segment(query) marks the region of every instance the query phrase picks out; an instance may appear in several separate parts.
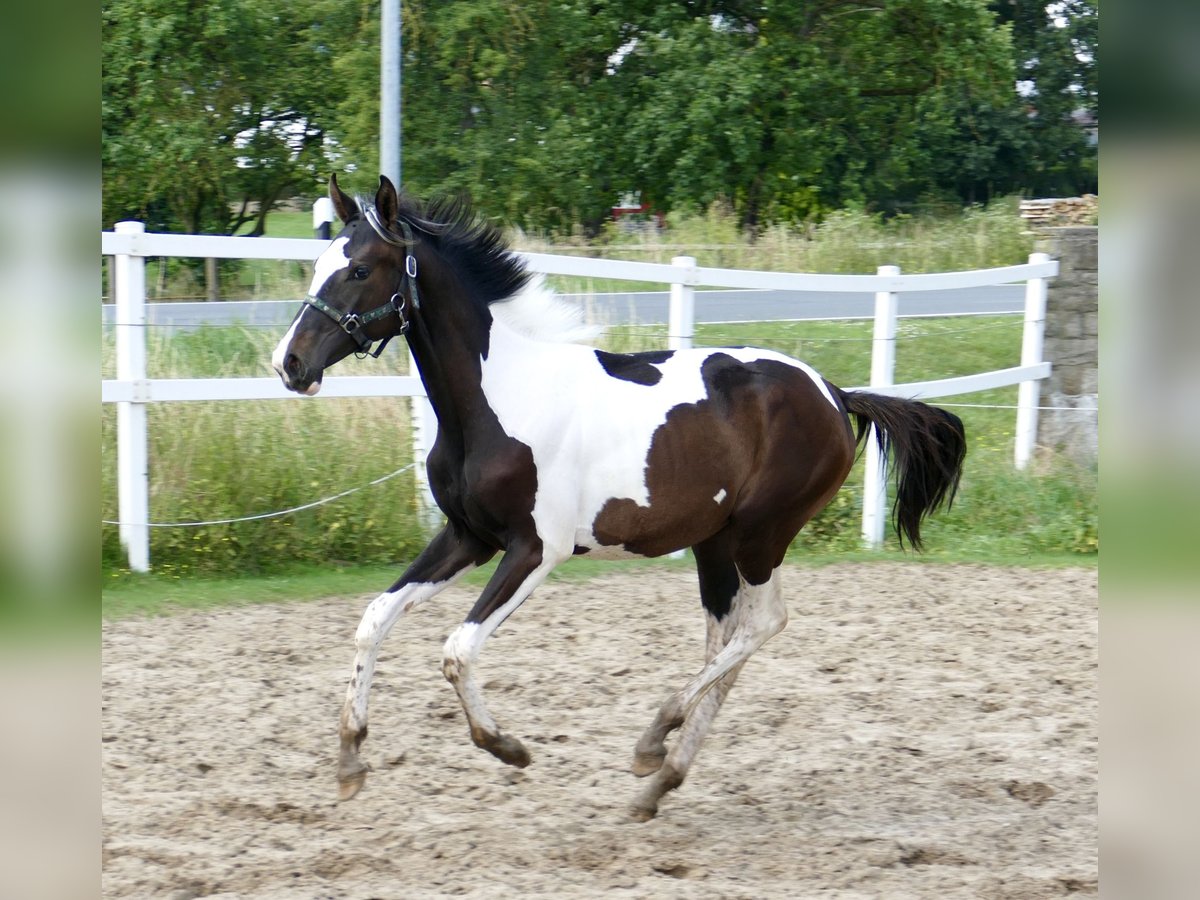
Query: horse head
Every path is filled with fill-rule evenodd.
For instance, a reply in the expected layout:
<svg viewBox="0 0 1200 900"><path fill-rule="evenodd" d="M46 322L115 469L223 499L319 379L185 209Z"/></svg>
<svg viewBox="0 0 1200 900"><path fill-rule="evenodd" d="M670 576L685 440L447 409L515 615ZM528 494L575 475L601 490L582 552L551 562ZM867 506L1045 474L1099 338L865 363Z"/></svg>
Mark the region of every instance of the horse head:
<svg viewBox="0 0 1200 900"><path fill-rule="evenodd" d="M338 187L336 176L330 176L329 196L344 227L315 262L313 279L303 305L272 354L272 365L288 389L312 396L320 390L324 370L353 352L379 355L387 341L407 330L412 309L417 305L415 249L409 227L402 222L403 235L392 232L397 219L399 203L395 186L383 175L373 205L353 200Z"/></svg>

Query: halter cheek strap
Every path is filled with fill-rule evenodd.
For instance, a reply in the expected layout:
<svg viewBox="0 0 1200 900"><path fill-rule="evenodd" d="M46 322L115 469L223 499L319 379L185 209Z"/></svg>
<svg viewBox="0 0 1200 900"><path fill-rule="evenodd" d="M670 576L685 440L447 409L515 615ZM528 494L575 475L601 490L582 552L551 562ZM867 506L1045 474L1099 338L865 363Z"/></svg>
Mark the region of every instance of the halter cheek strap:
<svg viewBox="0 0 1200 900"><path fill-rule="evenodd" d="M363 333L367 326L392 314L398 315L400 322L399 334L405 334L409 330L410 322L406 314L407 306L405 296L406 289L414 309L420 308L417 280L417 263L412 251L414 243L411 228L402 219L399 224L404 234L404 241L398 240L383 228L374 209L369 207L364 210L365 217L374 230L388 243L405 248L406 252L404 271L399 288L386 303L365 313L343 312L333 307L317 296L310 294L306 295L304 302L331 319L354 340L359 349L355 352L361 356L369 355L377 359L393 336L389 335L382 339L375 349L371 350L372 340Z"/></svg>

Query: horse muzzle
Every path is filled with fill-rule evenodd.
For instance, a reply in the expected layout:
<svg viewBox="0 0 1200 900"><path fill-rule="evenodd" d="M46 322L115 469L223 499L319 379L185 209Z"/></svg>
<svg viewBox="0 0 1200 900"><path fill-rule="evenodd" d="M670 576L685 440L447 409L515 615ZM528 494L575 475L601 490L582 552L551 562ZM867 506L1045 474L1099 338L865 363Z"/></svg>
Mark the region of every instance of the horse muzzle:
<svg viewBox="0 0 1200 900"><path fill-rule="evenodd" d="M316 372L315 378L311 372L299 359L294 353L287 353L281 362L272 359L272 366L279 375L285 387L295 392L309 396L314 396L320 391L323 371Z"/></svg>

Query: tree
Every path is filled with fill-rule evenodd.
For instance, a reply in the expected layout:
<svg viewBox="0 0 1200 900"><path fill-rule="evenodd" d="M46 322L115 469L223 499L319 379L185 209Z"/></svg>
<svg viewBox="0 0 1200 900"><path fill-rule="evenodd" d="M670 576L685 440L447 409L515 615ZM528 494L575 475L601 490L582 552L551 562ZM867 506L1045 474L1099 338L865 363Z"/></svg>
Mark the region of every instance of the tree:
<svg viewBox="0 0 1200 900"><path fill-rule="evenodd" d="M721 196L733 202L745 222L807 219L851 201L895 208L925 195L959 192L983 200L992 186L1012 186L1012 160L1021 150L1012 132L1018 109L1009 30L998 26L983 0L895 0L873 5L837 0L769 6L736 0L661 3L648 0L558 0L516 5L496 0L461 0L450 5L414 0L405 3L404 182L415 192L464 192L493 214L526 227L600 225L618 193L635 190L659 208L704 207ZM373 173L379 102L368 79L348 77L377 67L377 18L372 4L363 4L360 36L334 64L347 89L334 130L341 145L359 148L363 168ZM969 157L969 174L947 171L946 155ZM977 148L980 134L1005 140L999 148Z"/></svg>
<svg viewBox="0 0 1200 900"><path fill-rule="evenodd" d="M720 197L732 203L744 223L811 220L848 203L900 211L930 200L984 201L1001 192L1074 190L1094 179L1094 153L1070 115L1079 107L1095 109L1095 1L1063 0L1051 12L1028 0L814 0L780 4L732 0L454 0L404 0L403 187L416 194L463 193L493 217L528 228L600 227L618 194L635 190L661 211L706 207ZM132 213L190 230L261 229L262 218L279 197L337 170L350 188L372 191L378 169L379 5L373 0L321 0L292 9L281 0L106 0L104 110L105 220ZM1032 85L1025 97L1015 90L1019 78Z"/></svg>
<svg viewBox="0 0 1200 900"><path fill-rule="evenodd" d="M299 16L284 0L106 0L102 8L103 35L102 154L105 224L130 216L147 220L156 228L192 232L232 233L250 224L250 234L261 233L265 217L278 201L297 188L315 184L327 167L324 157L325 129L336 91L327 74L339 29L352 30L344 8L329 0L316 0Z"/></svg>
<svg viewBox="0 0 1200 900"><path fill-rule="evenodd" d="M653 12L617 73L628 89L617 92L629 100L624 115L636 148L631 169L661 205L705 205L721 194L733 201L744 221L807 219L850 202L893 208L955 188L954 179L936 179L930 144L950 145L963 109L1011 110L1013 106L1011 53L1006 29L998 28L981 1L893 0L881 6L831 0L782 6L769 14L752 4L714 4L703 17L681 3ZM992 160L982 155L974 164L985 179ZM931 136L930 122L944 123Z"/></svg>
<svg viewBox="0 0 1200 900"><path fill-rule="evenodd" d="M1098 12L1095 0L1062 0L1052 5L1034 0L994 0L992 7L1000 21L1013 29L1013 54L1026 105L1025 129L1029 151L1025 162L1024 187L1036 195L1072 194L1096 189L1096 148L1089 140L1089 134L1075 118L1082 111L1094 118L1098 112Z"/></svg>

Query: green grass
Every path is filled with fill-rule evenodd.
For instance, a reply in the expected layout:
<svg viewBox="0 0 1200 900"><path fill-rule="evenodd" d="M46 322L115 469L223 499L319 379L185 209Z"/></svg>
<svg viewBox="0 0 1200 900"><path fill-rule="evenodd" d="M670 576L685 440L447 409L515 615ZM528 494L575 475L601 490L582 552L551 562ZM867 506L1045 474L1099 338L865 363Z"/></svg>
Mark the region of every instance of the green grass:
<svg viewBox="0 0 1200 900"><path fill-rule="evenodd" d="M398 579L409 560L402 560L393 565L328 566L298 566L288 572L272 575L201 576L191 577L158 573L135 575L125 572L108 572L102 589L102 615L107 619L138 615L155 615L236 605L309 601L326 597L371 595L384 591ZM619 572L691 569L690 559L655 559L606 562L573 559L550 574L550 581L579 581ZM481 589L495 570L497 559L464 576L460 584Z"/></svg>
<svg viewBox="0 0 1200 900"><path fill-rule="evenodd" d="M312 213L310 209L301 211L285 210L275 210L268 214L265 226L265 234L270 237L293 238L312 238L316 237L312 222ZM250 226L244 230L248 231Z"/></svg>
<svg viewBox="0 0 1200 900"><path fill-rule="evenodd" d="M326 598L372 596L389 588L403 572L404 561L394 565L332 566L322 567L300 566L280 575L185 576L157 573L141 575L109 571L101 592L103 618L111 620L141 615L164 615L251 604L305 602ZM845 564L862 565L902 562L918 562L931 565L962 564L1056 568L1071 566L1095 567L1096 556L1053 554L982 554L954 546L932 548L922 556L887 548L878 552L857 548L837 552L792 550L787 559L788 564L811 567ZM549 582L572 582L634 572L652 579L659 572L692 571L693 561L690 552L683 557L607 562L574 558L550 573ZM495 560L462 578L461 585L481 589L495 570Z"/></svg>

